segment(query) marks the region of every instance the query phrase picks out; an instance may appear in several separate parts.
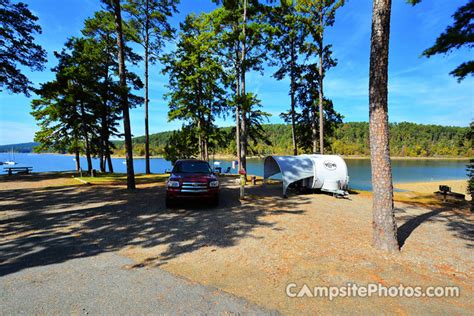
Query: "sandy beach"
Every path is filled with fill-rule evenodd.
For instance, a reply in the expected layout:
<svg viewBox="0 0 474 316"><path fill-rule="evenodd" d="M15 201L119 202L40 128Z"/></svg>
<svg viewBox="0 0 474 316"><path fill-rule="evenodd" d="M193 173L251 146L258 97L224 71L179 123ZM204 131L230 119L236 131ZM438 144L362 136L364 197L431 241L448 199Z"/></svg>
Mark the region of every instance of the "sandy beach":
<svg viewBox="0 0 474 316"><path fill-rule="evenodd" d="M418 192L423 193L432 193L439 190L439 185L446 185L451 187L452 191L464 194L467 194L467 179L465 180L444 180L424 182L412 182L394 183L394 187L403 190Z"/></svg>

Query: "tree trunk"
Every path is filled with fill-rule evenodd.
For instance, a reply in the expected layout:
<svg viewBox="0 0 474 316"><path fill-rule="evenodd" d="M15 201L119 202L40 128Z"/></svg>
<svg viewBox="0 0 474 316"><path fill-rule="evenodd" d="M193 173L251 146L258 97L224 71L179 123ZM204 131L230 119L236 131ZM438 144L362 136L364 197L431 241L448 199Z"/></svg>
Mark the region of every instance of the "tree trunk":
<svg viewBox="0 0 474 316"><path fill-rule="evenodd" d="M80 108L82 119L82 129L83 135L85 142L85 148L87 161L88 171L89 175L92 171L92 167L93 169L92 163L91 152L89 139L88 132L86 126L85 122L84 124L86 114L84 106L82 101L79 101Z"/></svg>
<svg viewBox="0 0 474 316"><path fill-rule="evenodd" d="M209 105L209 112L207 116L206 125L206 131L204 148L205 152L205 160L208 161L209 161L209 133L211 129L211 121L212 117L211 113L212 109L212 105Z"/></svg>
<svg viewBox="0 0 474 316"><path fill-rule="evenodd" d="M108 134L107 112L107 104L108 103L104 102L103 107L101 121L102 132L101 139L101 147L100 168L101 172L105 172L105 162L107 155L108 147L108 143L109 139Z"/></svg>
<svg viewBox="0 0 474 316"><path fill-rule="evenodd" d="M315 100L311 110L312 135L313 153L313 154L317 154L318 152L318 140L317 121L317 115L316 106L317 108L316 100Z"/></svg>
<svg viewBox="0 0 474 316"><path fill-rule="evenodd" d="M204 95L203 91L203 87L201 78L198 78L197 83L197 94L196 98L197 100L197 104L198 128L198 132L199 150L200 158L201 160L205 160L204 144L204 140L205 136L203 132L205 128L205 122L203 110L203 100L202 96ZM201 66L201 58L199 54L197 57L197 67L200 68Z"/></svg>
<svg viewBox="0 0 474 316"><path fill-rule="evenodd" d="M198 112L198 140L199 148L199 158L202 160L204 160L204 153L203 142L202 127L203 129L201 114L202 113ZM199 96L199 93L198 94Z"/></svg>
<svg viewBox="0 0 474 316"><path fill-rule="evenodd" d="M237 167L239 171L241 167L241 155L240 132L241 134L240 127L240 106L238 102L237 102L235 111L236 131L236 150L238 166ZM240 100L239 95L240 97L240 63L238 62L239 58L238 46L237 44L235 54L236 52L236 100Z"/></svg>
<svg viewBox="0 0 474 316"><path fill-rule="evenodd" d="M323 103L324 99L323 88L323 81L324 77L323 66L324 43L323 40L324 33L323 18L323 12L321 12L320 17L320 25L321 29L320 36L320 42L319 65L319 129L320 153L324 155L324 120Z"/></svg>
<svg viewBox="0 0 474 316"><path fill-rule="evenodd" d="M291 44L291 58L290 83L290 87L291 109L291 121L292 135L293 149L293 153L295 156L298 155L296 135L295 109L295 79L296 81L295 74L295 65L296 59L297 57L295 52L294 41L292 41Z"/></svg>
<svg viewBox="0 0 474 316"><path fill-rule="evenodd" d="M236 150L237 156L238 168L240 171L241 163L241 154L240 150L241 146L240 139L240 108L237 104L235 111L236 129Z"/></svg>
<svg viewBox="0 0 474 316"><path fill-rule="evenodd" d="M202 89L202 84L200 80L201 79L198 79L197 86L197 97L196 95L197 101L197 105L198 110L197 114L198 124L198 132L199 152L199 156L201 160L204 160L204 155L203 136L202 130L203 128L203 115L201 111L202 107L202 97L201 99L202 93L201 95Z"/></svg>
<svg viewBox="0 0 474 316"><path fill-rule="evenodd" d="M103 165L104 171L101 164L101 171L105 172L107 159L110 158L110 154L109 141L110 134L108 121L109 111L108 105L109 97L108 95L109 91L109 68L112 61L110 60L109 56L110 56L108 47L106 48L105 55L107 60L104 73L104 82L106 86L102 95L103 107L101 116L102 126L102 147L101 151L103 152ZM111 172L110 164L109 166L109 172L113 173L113 166Z"/></svg>
<svg viewBox="0 0 474 316"><path fill-rule="evenodd" d="M150 167L150 159L149 136L149 121L148 117L149 111L149 74L148 70L149 64L149 14L148 16L149 8L149 0L146 0L146 13L147 11L145 26L145 30L146 34L145 39L145 60L144 58L145 66L145 154L146 174L151 174Z"/></svg>
<svg viewBox="0 0 474 316"><path fill-rule="evenodd" d="M125 140L127 175L127 189L135 189L135 182L133 160L133 154L131 130L130 123L128 99L128 92L126 80L126 73L124 52L124 48L121 13L120 0L113 0L114 6L115 26L117 34L118 57L121 92L121 104L123 113L123 117Z"/></svg>
<svg viewBox="0 0 474 316"><path fill-rule="evenodd" d="M114 173L114 170L111 157L110 152L109 146L107 144L107 153L106 157L108 166L109 173Z"/></svg>
<svg viewBox="0 0 474 316"><path fill-rule="evenodd" d="M79 150L77 147L75 150L75 158L76 172L80 173L79 172L81 168L80 159Z"/></svg>
<svg viewBox="0 0 474 316"><path fill-rule="evenodd" d="M105 173L105 157L103 152L101 149L99 157L100 167L100 171L104 173Z"/></svg>
<svg viewBox="0 0 474 316"><path fill-rule="evenodd" d="M91 174L93 168L92 163L92 161L90 147L88 136L85 136L86 148L85 147L87 163L88 169L87 169L89 174Z"/></svg>
<svg viewBox="0 0 474 316"><path fill-rule="evenodd" d="M241 67L240 71L241 79L241 100L244 100L241 110L241 135L240 139L241 151L241 157L240 170L246 174L246 165L247 145L247 104L247 100L245 82L246 68L245 64L246 46L246 30L247 8L247 0L244 0L243 16L242 39L242 52L240 65ZM240 198L243 198L245 194L245 190L244 189L246 181L246 175L241 180L240 194Z"/></svg>
<svg viewBox="0 0 474 316"><path fill-rule="evenodd" d="M388 60L391 4L391 0L373 0L373 8L370 63L369 93L370 139L373 197L373 244L376 249L392 252L400 250L397 239L397 228L394 215L393 200L393 188L389 144L388 105Z"/></svg>
<svg viewBox="0 0 474 316"><path fill-rule="evenodd" d="M199 158L202 159L203 159L203 150L202 141L202 137L201 133L199 129L201 128L198 125L198 135L199 151Z"/></svg>

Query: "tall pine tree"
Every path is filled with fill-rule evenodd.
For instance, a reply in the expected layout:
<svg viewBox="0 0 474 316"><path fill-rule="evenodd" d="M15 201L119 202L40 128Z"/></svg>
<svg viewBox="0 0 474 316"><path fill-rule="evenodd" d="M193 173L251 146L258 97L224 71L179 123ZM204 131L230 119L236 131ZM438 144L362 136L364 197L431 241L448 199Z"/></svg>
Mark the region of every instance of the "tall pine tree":
<svg viewBox="0 0 474 316"><path fill-rule="evenodd" d="M166 41L172 39L174 31L168 21L172 14L177 12L176 6L180 0L128 0L123 9L130 15L130 23L134 30L133 40L144 48L144 59L145 97L144 101L145 105L145 164L146 174L150 174L149 124L149 63L155 63L159 57Z"/></svg>
<svg viewBox="0 0 474 316"><path fill-rule="evenodd" d="M29 97L32 87L32 83L23 73L21 67L26 67L32 70L40 71L44 69L44 65L46 62L46 51L39 45L35 43L34 34L41 34L41 28L37 23L38 18L32 14L27 5L23 2L13 3L9 0L0 0L0 92L4 89L13 93L22 93Z"/></svg>

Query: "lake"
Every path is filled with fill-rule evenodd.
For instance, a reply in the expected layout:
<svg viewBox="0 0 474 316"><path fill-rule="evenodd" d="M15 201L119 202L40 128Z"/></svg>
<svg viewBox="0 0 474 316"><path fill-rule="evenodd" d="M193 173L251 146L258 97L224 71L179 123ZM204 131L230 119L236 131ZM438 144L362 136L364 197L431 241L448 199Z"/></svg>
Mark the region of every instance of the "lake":
<svg viewBox="0 0 474 316"><path fill-rule="evenodd" d="M408 159L406 160L393 160L392 163L394 182L413 182L447 180L467 179L466 170L467 160L445 160L423 159ZM15 153L12 158L9 153L0 153L0 161L5 161L13 158L18 163L17 166L32 166L34 172L63 171L74 170L75 166L74 157L67 155L51 154ZM370 175L370 160L366 159L346 159L350 178L350 187L354 189L371 190ZM162 173L171 168L171 163L161 158L154 158L150 160L152 173ZM263 159L248 159L248 174L263 175ZM113 158L114 172L126 172L125 158ZM145 173L145 160L134 158L135 173ZM223 170L231 166L231 161L219 160ZM99 169L99 159L93 159L93 165L95 169ZM81 165L83 168L87 165L85 157L81 157ZM2 173L5 166L0 166ZM236 172L236 169L230 172Z"/></svg>

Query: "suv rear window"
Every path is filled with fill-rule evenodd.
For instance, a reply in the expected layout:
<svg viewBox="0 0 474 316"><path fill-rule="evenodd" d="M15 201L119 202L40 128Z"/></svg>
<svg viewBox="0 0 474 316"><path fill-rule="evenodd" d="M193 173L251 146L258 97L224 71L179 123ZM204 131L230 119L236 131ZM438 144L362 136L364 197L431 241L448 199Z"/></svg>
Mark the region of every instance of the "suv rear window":
<svg viewBox="0 0 474 316"><path fill-rule="evenodd" d="M177 162L173 169L174 174L175 173L200 173L207 174L212 173L212 171L208 163L207 162L199 161L183 161L181 162Z"/></svg>

